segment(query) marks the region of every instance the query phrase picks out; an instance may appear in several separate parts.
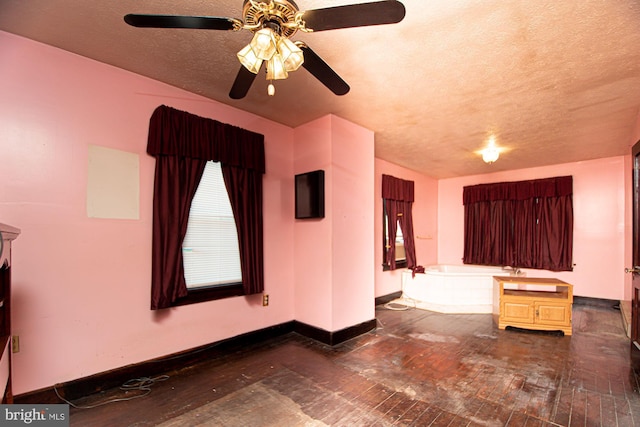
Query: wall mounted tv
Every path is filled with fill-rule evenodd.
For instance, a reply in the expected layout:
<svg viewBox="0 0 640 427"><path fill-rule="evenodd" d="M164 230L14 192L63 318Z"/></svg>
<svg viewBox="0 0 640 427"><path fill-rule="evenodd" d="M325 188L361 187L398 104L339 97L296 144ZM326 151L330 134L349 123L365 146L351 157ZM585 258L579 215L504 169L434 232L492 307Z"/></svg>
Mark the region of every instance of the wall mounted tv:
<svg viewBox="0 0 640 427"><path fill-rule="evenodd" d="M318 170L310 172L295 175L295 219L324 218L324 170Z"/></svg>

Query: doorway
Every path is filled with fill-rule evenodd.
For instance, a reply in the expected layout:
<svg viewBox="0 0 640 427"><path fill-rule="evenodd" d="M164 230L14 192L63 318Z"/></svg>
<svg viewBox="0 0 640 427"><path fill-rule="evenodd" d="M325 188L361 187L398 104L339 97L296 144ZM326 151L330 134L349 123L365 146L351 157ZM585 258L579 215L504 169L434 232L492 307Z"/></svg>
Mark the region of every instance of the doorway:
<svg viewBox="0 0 640 427"><path fill-rule="evenodd" d="M639 210L640 202L639 196L640 186L640 140L632 147L633 174L632 181L632 197L633 201L632 206L633 211L632 246L632 267L625 270L632 275L632 293L631 328L631 338L635 348L640 352L640 208Z"/></svg>

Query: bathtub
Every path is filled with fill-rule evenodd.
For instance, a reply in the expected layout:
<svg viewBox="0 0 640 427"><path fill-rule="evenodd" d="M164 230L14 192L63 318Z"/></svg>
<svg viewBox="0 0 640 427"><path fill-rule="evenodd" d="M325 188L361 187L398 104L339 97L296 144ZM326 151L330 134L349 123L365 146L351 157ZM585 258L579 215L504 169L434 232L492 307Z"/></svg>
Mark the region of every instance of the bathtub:
<svg viewBox="0 0 640 427"><path fill-rule="evenodd" d="M408 270L402 273L402 298L405 305L414 305L419 308L445 313L493 313L493 276L510 276L513 271L497 267L493 267L469 265L448 265L442 264L427 267L424 273L417 273L414 278L412 271Z"/></svg>

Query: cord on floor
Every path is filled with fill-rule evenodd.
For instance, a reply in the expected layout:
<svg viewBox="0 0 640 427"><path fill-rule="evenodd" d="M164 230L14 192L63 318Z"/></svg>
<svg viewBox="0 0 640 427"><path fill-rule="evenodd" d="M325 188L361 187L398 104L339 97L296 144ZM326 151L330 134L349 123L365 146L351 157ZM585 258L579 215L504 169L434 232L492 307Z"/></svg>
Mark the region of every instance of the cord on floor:
<svg viewBox="0 0 640 427"><path fill-rule="evenodd" d="M398 302L392 301L388 303L384 304L384 308L395 311L405 311L411 309L416 309L416 301L410 298L401 298L402 302ZM413 304L411 305L408 304Z"/></svg>
<svg viewBox="0 0 640 427"><path fill-rule="evenodd" d="M143 377L126 381L119 389L127 392L135 390L143 391L143 393L134 396L121 398L112 399L92 405L83 406L74 404L61 396L58 391L56 386L54 384L54 390L59 399L60 399L71 406L77 409L90 409L112 403L124 401L128 401L146 396L151 392L151 386L155 383L169 379L169 375L161 375L153 378L147 377Z"/></svg>

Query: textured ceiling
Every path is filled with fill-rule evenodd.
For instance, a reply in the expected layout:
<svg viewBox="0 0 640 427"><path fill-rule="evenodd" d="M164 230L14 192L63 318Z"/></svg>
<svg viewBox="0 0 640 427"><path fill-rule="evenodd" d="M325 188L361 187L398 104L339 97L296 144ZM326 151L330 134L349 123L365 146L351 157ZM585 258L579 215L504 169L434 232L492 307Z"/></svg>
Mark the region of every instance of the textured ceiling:
<svg viewBox="0 0 640 427"><path fill-rule="evenodd" d="M303 40L352 86L346 96L335 96L302 68L276 84L276 96L266 95L267 82L258 76L246 98L234 101L227 96L240 66L234 54L251 40L251 32L133 28L125 24L122 17L128 13L183 14L241 18L242 0L183 0L179 2L167 0L0 0L0 30L10 32L156 79L292 127L331 113L375 131L375 156L437 178L453 177L629 154L640 104L640 3L635 0L403 0L407 13L400 24L295 34L293 40ZM486 165L477 153L492 133L503 150L497 163ZM301 10L364 2L344 0L296 1Z"/></svg>

